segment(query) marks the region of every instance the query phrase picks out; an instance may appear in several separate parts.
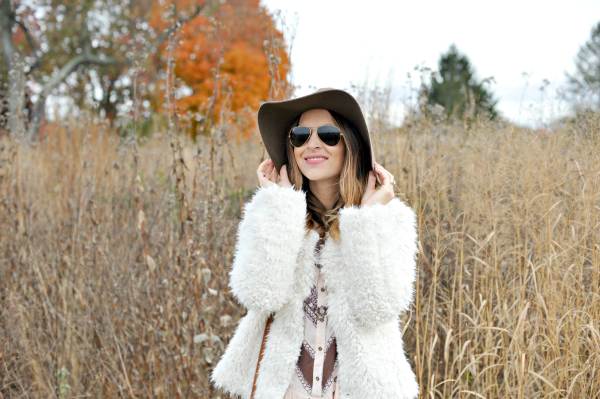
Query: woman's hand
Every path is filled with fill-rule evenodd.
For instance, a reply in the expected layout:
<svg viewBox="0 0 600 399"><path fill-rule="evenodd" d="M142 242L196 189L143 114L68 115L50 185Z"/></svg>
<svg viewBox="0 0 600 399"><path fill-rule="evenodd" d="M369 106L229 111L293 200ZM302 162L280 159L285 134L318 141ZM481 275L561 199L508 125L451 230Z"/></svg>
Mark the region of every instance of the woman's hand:
<svg viewBox="0 0 600 399"><path fill-rule="evenodd" d="M271 159L267 159L262 162L257 170L257 174L259 182L261 187L265 188L276 184L281 187L293 187L289 180L287 172L287 166L283 165L281 168L280 182L277 184L277 178L279 175L276 169L274 164Z"/></svg>
<svg viewBox="0 0 600 399"><path fill-rule="evenodd" d="M378 175L382 184L379 189L375 189L375 184L376 180L374 172L370 170L367 187L361 202L361 206L364 207L376 204L380 204L385 205L391 201L395 196L393 187L394 176L379 164L375 162L375 171Z"/></svg>

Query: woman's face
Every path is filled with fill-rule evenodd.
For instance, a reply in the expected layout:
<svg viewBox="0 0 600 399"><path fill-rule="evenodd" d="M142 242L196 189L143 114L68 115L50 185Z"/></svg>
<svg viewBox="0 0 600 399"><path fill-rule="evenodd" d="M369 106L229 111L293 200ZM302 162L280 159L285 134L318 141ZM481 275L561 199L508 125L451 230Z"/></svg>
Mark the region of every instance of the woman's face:
<svg viewBox="0 0 600 399"><path fill-rule="evenodd" d="M305 112L300 116L299 125L313 128L309 141L301 147L294 147L294 154L295 160L303 175L307 177L310 181L324 181L331 180L332 183L338 183L342 170L345 156L345 146L343 137L337 145L333 146L329 146L323 143L319 138L316 132L316 128L325 125L336 125L335 121L331 114L326 110L320 109L314 109Z"/></svg>

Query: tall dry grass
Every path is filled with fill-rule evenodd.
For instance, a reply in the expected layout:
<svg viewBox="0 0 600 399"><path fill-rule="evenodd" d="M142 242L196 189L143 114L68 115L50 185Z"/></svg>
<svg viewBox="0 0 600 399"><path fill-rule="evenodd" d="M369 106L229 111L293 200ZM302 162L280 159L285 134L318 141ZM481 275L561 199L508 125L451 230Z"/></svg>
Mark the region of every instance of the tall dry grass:
<svg viewBox="0 0 600 399"><path fill-rule="evenodd" d="M411 133L407 143L398 145L387 155L399 154L396 176L401 176L403 195L419 214L419 233L422 250L420 257L416 302L404 335L425 397L546 398L598 398L600 385L600 297L600 152L597 121L592 139L578 136L576 126L553 132L531 132L508 126L482 125L470 129L456 128L447 133L444 127L420 126Z"/></svg>
<svg viewBox="0 0 600 399"><path fill-rule="evenodd" d="M256 186L255 170L265 153L259 143L228 140L224 129L194 144L182 136L159 134L147 139L120 138L108 129L83 118L50 126L46 139L31 148L4 137L0 144L0 398L157 397L187 397L212 398L223 395L209 387L208 374L221 355L244 312L229 292L227 284L241 208ZM395 175L399 196L418 212L420 247L415 302L410 313L403 316L405 348L419 382L423 398L596 398L600 391L600 149L597 119L589 119L551 131L530 131L503 124L482 123L469 126L436 123L427 119L414 119L409 127L397 130L385 122L385 111L371 120L376 159Z"/></svg>
<svg viewBox="0 0 600 399"><path fill-rule="evenodd" d="M210 390L205 373L231 336L232 320L241 317L241 310L227 293L227 269L230 264L236 221L240 213L240 201L247 198L248 192L236 188L250 185L243 176L231 170L243 168L243 153L235 161L225 153L216 153L224 144L202 139L196 149L184 149L164 138L138 143L120 139L100 126L72 123L51 127L47 140L30 149L4 140L2 149L0 271L1 296L0 337L1 391L4 397L76 397L90 395L97 397L133 396L140 397L208 397ZM62 381L70 386L61 396L59 386ZM195 344L204 334L208 334L210 341Z"/></svg>

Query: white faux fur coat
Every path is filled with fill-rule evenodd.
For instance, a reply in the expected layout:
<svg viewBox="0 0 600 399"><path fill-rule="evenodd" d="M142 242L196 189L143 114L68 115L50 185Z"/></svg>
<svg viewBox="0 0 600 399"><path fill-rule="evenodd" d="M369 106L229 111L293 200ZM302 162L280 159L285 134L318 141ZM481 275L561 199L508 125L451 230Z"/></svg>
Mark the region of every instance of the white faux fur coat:
<svg viewBox="0 0 600 399"><path fill-rule="evenodd" d="M415 398L419 391L415 376L405 356L399 323L399 315L408 309L413 299L417 249L416 216L413 210L396 198L387 204L364 207L348 207L340 210L339 223L341 242L336 244L328 233L321 255L322 273L327 290L328 321L332 326L336 337L338 357L338 381L343 394L349 394L352 399L402 399ZM256 399L282 399L291 381L301 349L304 323L303 301L309 294L317 272L314 250L319 237L318 232L305 228L306 198L303 191L273 185L267 188L260 188L245 208L244 216L239 226L234 262L230 274L230 287L236 297L249 311L241 321L224 354L212 373L211 379L215 386L244 399L250 399L264 328L269 314L275 313L268 338L257 382Z"/></svg>

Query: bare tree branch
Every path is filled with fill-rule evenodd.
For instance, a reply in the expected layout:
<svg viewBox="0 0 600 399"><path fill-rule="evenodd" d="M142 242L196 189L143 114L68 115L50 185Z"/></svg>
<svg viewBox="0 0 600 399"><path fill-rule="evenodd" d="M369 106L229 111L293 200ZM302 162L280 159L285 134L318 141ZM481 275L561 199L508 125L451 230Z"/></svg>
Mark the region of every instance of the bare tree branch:
<svg viewBox="0 0 600 399"><path fill-rule="evenodd" d="M41 124L45 117L45 105L46 99L53 89L66 78L69 74L75 70L81 65L87 64L104 65L128 64L128 61L91 53L91 47L88 40L83 42L83 52L69 60L43 87L38 99L34 105L31 119L27 131L27 138L29 142L33 142L37 137Z"/></svg>
<svg viewBox="0 0 600 399"><path fill-rule="evenodd" d="M175 24L173 24L166 29L156 38L155 43L160 44L169 37L169 35L186 23L198 16L206 5L205 3L203 6L197 6L194 12L190 15L188 17L177 20Z"/></svg>
<svg viewBox="0 0 600 399"><path fill-rule="evenodd" d="M17 17L13 15L13 19L15 23L19 25L23 30L26 36L27 41L32 53L35 57L35 60L33 64L29 65L29 69L26 73L26 75L30 73L35 69L41 66L41 60L43 53L39 51L37 47L34 39L29 30L22 19Z"/></svg>
<svg viewBox="0 0 600 399"><path fill-rule="evenodd" d="M74 70L81 65L89 64L104 65L129 64L129 61L119 59L112 57L107 57L101 54L99 55L91 53L89 43L86 41L83 46L83 52L69 60L54 76L52 76L44 86L40 96L46 96L51 93L49 92L67 77Z"/></svg>

